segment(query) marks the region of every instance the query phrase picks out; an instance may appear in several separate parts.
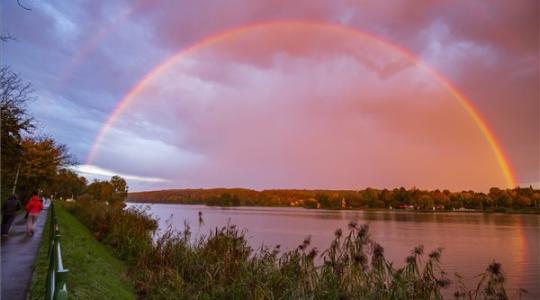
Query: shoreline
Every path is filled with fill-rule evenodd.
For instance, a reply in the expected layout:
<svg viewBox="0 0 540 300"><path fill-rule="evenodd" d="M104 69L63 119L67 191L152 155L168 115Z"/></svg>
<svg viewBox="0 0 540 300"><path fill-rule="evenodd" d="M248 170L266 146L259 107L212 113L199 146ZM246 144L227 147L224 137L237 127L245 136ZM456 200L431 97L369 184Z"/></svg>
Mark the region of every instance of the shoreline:
<svg viewBox="0 0 540 300"><path fill-rule="evenodd" d="M508 208L504 208L497 210L476 210L472 209L460 210L427 210L405 209L374 208L310 208L299 206L289 206L269 205L265 206L261 205L246 205L230 206L208 205L204 203L184 203L161 201L137 201L127 200L125 204L159 204L182 205L199 205L207 207L226 208L297 208L307 210L330 211L354 211L377 212L386 212L409 213L433 213L431 214L440 213L475 213L498 214L511 214L534 215L540 215L540 209L526 210L522 211Z"/></svg>

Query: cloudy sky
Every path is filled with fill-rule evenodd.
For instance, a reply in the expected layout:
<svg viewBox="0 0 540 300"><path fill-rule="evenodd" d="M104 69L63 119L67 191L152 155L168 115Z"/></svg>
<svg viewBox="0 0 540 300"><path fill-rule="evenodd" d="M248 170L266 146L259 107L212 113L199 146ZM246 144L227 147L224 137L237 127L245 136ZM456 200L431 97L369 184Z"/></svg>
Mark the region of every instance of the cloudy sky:
<svg viewBox="0 0 540 300"><path fill-rule="evenodd" d="M41 133L51 135L67 146L80 164L78 171L87 176L119 174L128 179L131 190L181 187L320 188L408 187L488 190L490 186L508 186L508 179L489 140L465 106L472 105L493 135L509 165L518 185L538 184L540 180L539 65L539 6L536 0L426 1L299 0L163 1L50 1L22 0L26 10L13 1L2 1L2 32L17 39L2 43L1 61L34 85L35 97L29 108L38 120ZM464 102L456 97L455 91L469 99ZM124 98L125 105L111 116ZM450 91L445 81L457 88Z"/></svg>

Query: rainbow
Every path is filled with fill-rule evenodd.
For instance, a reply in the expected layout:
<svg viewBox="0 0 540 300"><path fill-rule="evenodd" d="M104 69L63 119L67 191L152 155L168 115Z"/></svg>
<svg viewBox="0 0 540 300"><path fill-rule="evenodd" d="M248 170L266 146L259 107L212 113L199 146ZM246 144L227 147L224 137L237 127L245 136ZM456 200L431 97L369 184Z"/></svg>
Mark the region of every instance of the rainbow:
<svg viewBox="0 0 540 300"><path fill-rule="evenodd" d="M347 33L354 37L361 37L376 42L401 54L417 66L423 69L440 83L460 104L477 126L485 138L491 149L504 176L508 187L512 188L516 186L516 182L510 165L492 131L488 126L486 122L470 100L462 93L448 80L438 72L419 59L409 51L372 34L341 25L320 22L308 21L272 21L274 22L256 23L236 28L209 36L190 46L179 51L162 62L143 77L121 100L110 115L98 133L86 159L86 164L91 164L95 157L99 146L110 128L111 128L117 119L136 97L147 85L152 80L165 70L173 65L183 58L198 50L216 43L252 30L266 28L274 26L300 26L309 27L315 29L331 29Z"/></svg>

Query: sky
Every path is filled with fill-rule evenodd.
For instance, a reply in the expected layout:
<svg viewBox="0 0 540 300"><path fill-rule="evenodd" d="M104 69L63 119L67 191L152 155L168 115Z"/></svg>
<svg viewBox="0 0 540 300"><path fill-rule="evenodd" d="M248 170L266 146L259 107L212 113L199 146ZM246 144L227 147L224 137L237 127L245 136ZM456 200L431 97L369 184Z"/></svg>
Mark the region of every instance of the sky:
<svg viewBox="0 0 540 300"><path fill-rule="evenodd" d="M14 1L1 2L2 33L16 38L1 44L1 61L34 85L34 98L28 107L39 123L39 133L49 135L68 146L73 157L81 164L75 170L90 178L107 178L116 173L127 179L131 191L191 187L304 188L348 189L409 187L485 191L493 186L506 187L510 184L494 150L475 118L482 119L511 169L516 184L540 186L539 3L533 0L434 1L271 0L191 1L50 1L22 0L25 10ZM479 113L472 116L465 106L470 106Z"/></svg>

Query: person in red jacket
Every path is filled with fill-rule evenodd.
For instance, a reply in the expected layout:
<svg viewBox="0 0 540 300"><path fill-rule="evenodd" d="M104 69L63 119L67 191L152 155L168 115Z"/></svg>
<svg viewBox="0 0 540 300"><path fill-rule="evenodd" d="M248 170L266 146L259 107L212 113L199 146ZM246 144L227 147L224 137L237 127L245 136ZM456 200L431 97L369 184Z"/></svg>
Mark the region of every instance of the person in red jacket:
<svg viewBox="0 0 540 300"><path fill-rule="evenodd" d="M34 191L31 198L28 202L26 206L26 210L28 214L27 223L27 235L32 236L33 236L35 224L40 213L43 208L43 205L41 201L38 196L38 193Z"/></svg>

